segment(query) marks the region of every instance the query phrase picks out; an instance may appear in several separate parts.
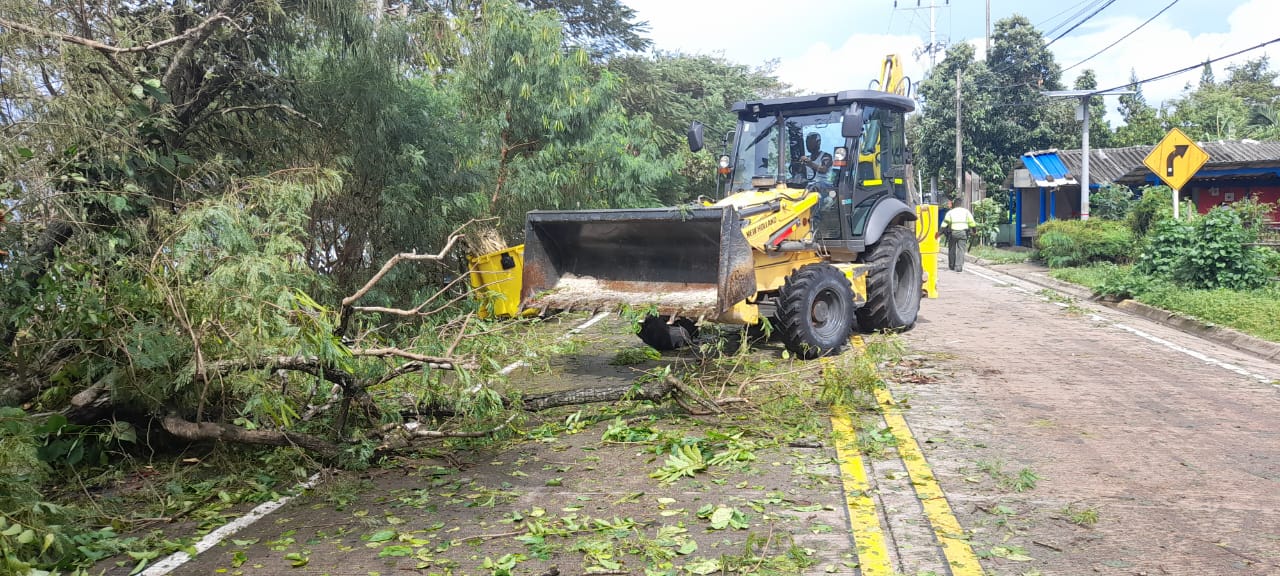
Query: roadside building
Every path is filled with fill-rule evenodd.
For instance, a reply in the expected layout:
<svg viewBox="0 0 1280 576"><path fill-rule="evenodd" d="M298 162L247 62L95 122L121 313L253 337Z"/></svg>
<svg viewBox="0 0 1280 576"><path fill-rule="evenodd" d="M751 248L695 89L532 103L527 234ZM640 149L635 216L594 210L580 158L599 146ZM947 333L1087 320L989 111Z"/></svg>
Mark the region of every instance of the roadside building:
<svg viewBox="0 0 1280 576"><path fill-rule="evenodd" d="M1280 141L1233 140L1196 143L1209 155L1209 160L1180 191L1180 198L1192 200L1200 213L1204 213L1216 206L1251 198L1263 203L1280 202ZM1033 151L1022 155L1021 164L1006 180L1012 193L1015 230L1019 231L1018 245L1031 245L1034 241L1036 226L1049 219L1076 219L1080 218L1081 192L1079 178L1083 156L1080 149ZM1090 193L1108 184L1124 185L1136 191L1144 186L1161 184L1161 180L1144 165L1144 160L1155 146L1136 146L1123 148L1090 149ZM1273 213L1273 220L1280 221L1280 206Z"/></svg>

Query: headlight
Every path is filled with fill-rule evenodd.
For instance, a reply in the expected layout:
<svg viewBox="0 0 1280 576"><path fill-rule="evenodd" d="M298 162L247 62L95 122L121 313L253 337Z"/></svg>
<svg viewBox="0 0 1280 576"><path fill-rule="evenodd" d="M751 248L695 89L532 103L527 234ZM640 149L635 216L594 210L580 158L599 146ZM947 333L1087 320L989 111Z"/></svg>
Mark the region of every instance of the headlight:
<svg viewBox="0 0 1280 576"><path fill-rule="evenodd" d="M728 155L721 155L718 160L719 167L722 169L727 169L730 164L730 159Z"/></svg>
<svg viewBox="0 0 1280 576"><path fill-rule="evenodd" d="M846 148L842 147L836 147L834 154L834 162L842 162L846 159L847 153Z"/></svg>

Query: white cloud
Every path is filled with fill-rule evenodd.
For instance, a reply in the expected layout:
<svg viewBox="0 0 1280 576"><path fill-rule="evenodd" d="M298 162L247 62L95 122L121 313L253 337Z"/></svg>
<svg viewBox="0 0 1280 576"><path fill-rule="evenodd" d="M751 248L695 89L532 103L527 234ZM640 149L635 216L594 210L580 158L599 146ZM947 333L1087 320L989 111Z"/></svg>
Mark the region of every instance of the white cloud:
<svg viewBox="0 0 1280 576"><path fill-rule="evenodd" d="M913 36L871 35L853 35L837 49L820 42L812 45L799 57L782 59L777 70L780 79L803 92L832 92L842 90L867 88L872 81L879 79L884 58L891 53L899 55L904 74L916 82L923 78L924 67L911 56L913 50L920 45L919 39Z"/></svg>
<svg viewBox="0 0 1280 576"><path fill-rule="evenodd" d="M1141 89L1148 103L1155 106L1179 97L1188 83L1194 86L1199 81L1201 68L1195 63L1217 58L1277 38L1278 34L1270 18L1274 0L1252 0L1237 7L1226 18L1229 29L1224 33L1194 33L1173 27L1167 17L1158 18L1121 42L1085 63L1065 72L1063 82L1069 87L1084 69L1094 69L1100 89L1119 87L1129 82L1132 72L1140 79L1146 79L1195 65L1192 70L1170 78L1144 84ZM1064 67L1072 66L1119 39L1142 24L1145 18L1117 17L1100 20L1051 46L1059 63ZM1224 81L1228 76L1227 68L1268 54L1273 69L1280 64L1280 43L1211 64L1217 81ZM1114 125L1119 122L1116 98L1107 98L1108 117Z"/></svg>
<svg viewBox="0 0 1280 576"><path fill-rule="evenodd" d="M657 48L692 53L717 53L742 64L757 65L778 58L778 77L803 92L823 92L862 88L879 76L883 56L893 53L900 55L906 74L916 81L922 80L928 60L912 55L925 43L923 38L913 35L844 32L859 29L847 23L878 21L878 14L870 14L873 7L817 0L790 0L781 6L774 0L739 0L731 3L687 0L629 0L641 19L651 23L651 35ZM1245 0L1224 16L1229 29L1225 32L1194 33L1172 26L1175 8L1100 55L1064 74L1063 83L1069 88L1084 69L1094 69L1101 89L1122 86L1129 81L1132 69L1141 80L1189 66L1279 37L1272 14L1276 0ZM1105 12L1051 46L1059 63L1066 68L1084 59L1138 27L1150 15L1106 17ZM1185 85L1198 83L1199 68L1166 80L1145 84L1142 90L1149 104L1156 106L1179 96ZM1226 80L1228 66L1269 54L1273 69L1280 68L1280 42L1212 65L1218 81ZM1119 122L1114 96L1107 99L1108 116L1114 125ZM983 55L983 39L969 40L977 47L978 57ZM1150 9L1154 14L1163 4ZM1229 6L1236 1L1221 0Z"/></svg>

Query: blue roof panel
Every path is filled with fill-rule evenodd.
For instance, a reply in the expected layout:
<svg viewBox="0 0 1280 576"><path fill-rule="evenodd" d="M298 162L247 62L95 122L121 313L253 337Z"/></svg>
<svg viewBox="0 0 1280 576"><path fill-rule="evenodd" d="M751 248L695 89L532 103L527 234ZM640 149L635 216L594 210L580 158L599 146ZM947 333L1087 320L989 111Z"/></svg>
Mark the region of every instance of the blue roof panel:
<svg viewBox="0 0 1280 576"><path fill-rule="evenodd" d="M1038 187L1055 187L1067 185L1078 185L1078 182L1068 169L1055 149L1050 151L1030 152L1022 155L1022 161Z"/></svg>

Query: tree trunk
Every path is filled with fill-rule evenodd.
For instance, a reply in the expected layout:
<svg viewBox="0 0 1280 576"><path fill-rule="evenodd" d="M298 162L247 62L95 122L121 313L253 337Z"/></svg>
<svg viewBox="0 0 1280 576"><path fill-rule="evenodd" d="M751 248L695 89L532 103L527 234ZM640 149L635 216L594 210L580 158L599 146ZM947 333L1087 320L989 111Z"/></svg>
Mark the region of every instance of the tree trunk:
<svg viewBox="0 0 1280 576"><path fill-rule="evenodd" d="M517 404L519 408L535 412L563 406L603 402L615 402L621 400L644 400L656 402L664 399L677 389L677 385L670 377L661 381L655 381L642 384L627 384L580 389L525 397Z"/></svg>
<svg viewBox="0 0 1280 576"><path fill-rule="evenodd" d="M191 422L171 413L162 419L162 426L166 431L181 439L194 442L212 440L271 446L296 446L310 451L328 459L335 459L339 452L339 446L311 435L289 432L266 430L250 430L232 425L209 422Z"/></svg>

